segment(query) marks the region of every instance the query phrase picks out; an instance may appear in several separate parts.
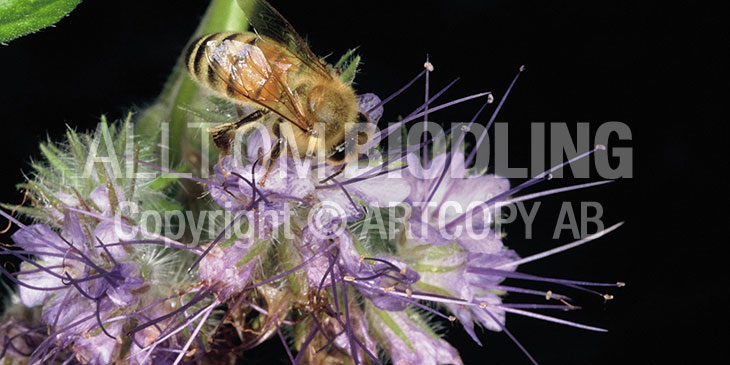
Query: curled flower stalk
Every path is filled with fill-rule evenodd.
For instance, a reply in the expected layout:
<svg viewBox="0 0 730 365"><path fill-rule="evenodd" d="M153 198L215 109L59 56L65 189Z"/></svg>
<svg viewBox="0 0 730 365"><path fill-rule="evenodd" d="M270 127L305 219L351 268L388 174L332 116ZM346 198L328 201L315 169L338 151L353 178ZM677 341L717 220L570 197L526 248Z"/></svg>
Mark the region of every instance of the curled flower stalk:
<svg viewBox="0 0 730 365"><path fill-rule="evenodd" d="M22 263L15 272L0 266L4 275L17 286L17 306L40 312L31 322L9 310L5 314L3 324L7 329L7 336L3 338L3 357L33 363L68 363L74 360L83 363L108 363L124 358L130 363L144 363L135 353L146 347L162 330L158 324L157 329L132 333L127 329L174 309L175 289L192 285L191 276L177 266L181 263L192 262L193 255L186 246L151 232L138 224L141 211L155 211L177 207L168 197L169 183L154 177L152 170L133 162L133 157L151 160L151 147L142 140L137 144L124 144L133 140L124 134L132 132L130 120L110 125L103 118L96 133L81 134L69 129L65 143L50 143L41 146L46 160L33 163L34 175L25 185L26 200L31 204L13 208L38 222L27 226L5 212L1 212L17 229L11 236L12 244L4 242L0 249L0 254L7 258L14 258ZM170 339L149 357L160 361L172 355L167 351L183 340L178 336ZM125 150L133 152L130 158L125 158ZM109 156L123 156L114 161ZM131 178L125 177L126 172L133 174ZM137 209L127 210L132 204Z"/></svg>
<svg viewBox="0 0 730 365"><path fill-rule="evenodd" d="M585 292L609 301L612 289L624 283L587 282L533 273L523 266L598 239L622 225L618 223L569 243L523 258L504 243L499 210L510 204L607 184L608 180L541 190L537 188L559 170L606 147L599 145L516 185L476 163L478 151L523 70L523 66L494 106L495 94L484 92L445 101L440 98L455 82L431 95L429 83L434 67L427 61L422 71L401 89L383 99L369 92L353 96L360 122L331 151L299 153L286 133L310 134L316 147L326 146L327 133L315 129L286 130L296 123L260 123L252 117L268 113L285 118L285 111L238 105L211 95L176 72L157 103L136 118L110 124L103 118L96 131L84 134L69 130L64 142L41 144L42 160L33 163L34 172L22 186L26 194L22 205L6 205L0 213L16 230L0 248L0 254L20 262L17 268L0 267L16 290L0 323L0 363L165 364L235 362L245 357L246 352L268 340L281 341L281 354L295 364L463 364L458 347L446 340L445 331L462 329L481 347L480 328L506 334L533 364L538 362L508 328L509 316L522 316L588 331L606 330L542 312L580 309L570 293ZM457 107L464 107L477 100L481 106L470 120L445 131L431 131L415 142L393 138L419 121ZM253 54L271 78L283 78L290 65L269 63L254 43L236 44L234 33L216 33L229 39L205 47L227 46L238 51L233 56L216 47L210 62L227 57L228 68ZM387 103L425 78L427 99L400 119L377 129ZM334 65L323 65L323 71L350 89L360 60L351 50ZM219 31L232 1L215 1L196 35ZM232 135L220 149L194 151L191 145L209 146L206 123L215 122L213 139ZM466 135L477 125L485 126L468 147ZM159 133L170 132L170 146L159 146ZM260 95L272 92L267 80L257 83ZM245 128L225 129L248 118ZM511 301L510 293L535 300ZM332 163L337 154L347 155L340 163ZM305 109L323 101L313 97ZM348 154L352 142L359 153ZM270 6L263 1L251 2L260 7ZM196 127L182 128L193 120Z"/></svg>

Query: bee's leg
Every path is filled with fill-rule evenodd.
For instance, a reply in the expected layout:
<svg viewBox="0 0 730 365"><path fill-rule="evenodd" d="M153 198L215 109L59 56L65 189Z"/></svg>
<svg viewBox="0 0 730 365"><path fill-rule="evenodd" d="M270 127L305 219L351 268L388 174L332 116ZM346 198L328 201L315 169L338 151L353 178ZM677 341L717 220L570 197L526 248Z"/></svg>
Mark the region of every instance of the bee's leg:
<svg viewBox="0 0 730 365"><path fill-rule="evenodd" d="M219 149L225 154L229 153L232 141L235 136L236 130L246 125L253 126L249 123L260 120L268 111L262 110L258 110L241 118L240 121L221 124L214 127L208 128L208 132L211 133L214 142Z"/></svg>
<svg viewBox="0 0 730 365"><path fill-rule="evenodd" d="M340 168L331 175L327 177L319 182L321 184L323 184L340 175L345 170L346 166L347 165L343 163L341 168Z"/></svg>
<svg viewBox="0 0 730 365"><path fill-rule="evenodd" d="M259 181L260 186L264 186L266 180L269 174L273 168L275 162L277 161L281 154L281 147L284 142L280 136L278 125L275 125L273 129L274 134L277 138L277 141L271 149L269 158L265 161L266 167L266 171L260 182ZM264 157L260 154L259 158Z"/></svg>
<svg viewBox="0 0 730 365"><path fill-rule="evenodd" d="M218 167L219 165L224 175L224 177L227 177L228 173L228 171L226 171L223 163L223 159L227 153L221 150L220 150L218 154Z"/></svg>

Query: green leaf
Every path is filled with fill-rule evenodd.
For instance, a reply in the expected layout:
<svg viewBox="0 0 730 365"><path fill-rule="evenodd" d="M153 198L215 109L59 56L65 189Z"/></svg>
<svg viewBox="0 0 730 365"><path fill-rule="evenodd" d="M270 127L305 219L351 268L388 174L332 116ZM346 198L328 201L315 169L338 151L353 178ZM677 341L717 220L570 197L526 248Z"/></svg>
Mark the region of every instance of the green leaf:
<svg viewBox="0 0 730 365"><path fill-rule="evenodd" d="M59 156L59 151L51 144L47 144L41 143L40 146L41 151L51 166L56 169L60 172L62 176L68 177L71 169Z"/></svg>
<svg viewBox="0 0 730 365"><path fill-rule="evenodd" d="M80 2L80 0L4 0L0 2L0 42L7 42L28 34L35 32L41 29L52 25L71 12Z"/></svg>
<svg viewBox="0 0 730 365"><path fill-rule="evenodd" d="M165 189L173 183L179 180L179 176L171 173L163 173L149 184L147 188L160 191Z"/></svg>
<svg viewBox="0 0 730 365"><path fill-rule="evenodd" d="M333 67L340 73L340 78L344 83L348 84L352 84L356 75L360 61L360 56L353 53L357 50L357 46L356 48L348 50L338 61Z"/></svg>
<svg viewBox="0 0 730 365"><path fill-rule="evenodd" d="M383 311L373 306L369 306L369 307L385 325L399 337L408 347L411 351L415 352L413 345L408 337L404 331L398 325L386 311Z"/></svg>
<svg viewBox="0 0 730 365"><path fill-rule="evenodd" d="M344 69L349 62L350 58L353 57L354 53L357 49L350 49L344 54L343 54L333 67L336 69L340 70Z"/></svg>

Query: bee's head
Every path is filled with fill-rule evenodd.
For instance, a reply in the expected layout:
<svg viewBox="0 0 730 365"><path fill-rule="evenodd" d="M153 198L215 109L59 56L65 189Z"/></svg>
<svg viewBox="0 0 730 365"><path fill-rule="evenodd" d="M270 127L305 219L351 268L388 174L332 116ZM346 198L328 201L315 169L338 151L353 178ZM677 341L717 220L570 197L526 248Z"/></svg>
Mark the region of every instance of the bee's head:
<svg viewBox="0 0 730 365"><path fill-rule="evenodd" d="M346 123L344 133L341 138L334 143L327 156L327 162L331 164L338 165L356 160L359 153L363 152L362 149L371 138L375 128L375 125L371 123L370 119L365 113L357 112L357 123Z"/></svg>

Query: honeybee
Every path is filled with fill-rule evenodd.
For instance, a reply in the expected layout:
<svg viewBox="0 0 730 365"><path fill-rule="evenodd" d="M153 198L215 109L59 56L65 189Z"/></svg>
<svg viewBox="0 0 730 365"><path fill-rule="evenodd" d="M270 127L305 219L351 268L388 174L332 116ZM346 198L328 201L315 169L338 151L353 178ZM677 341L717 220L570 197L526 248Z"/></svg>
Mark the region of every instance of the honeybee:
<svg viewBox="0 0 730 365"><path fill-rule="evenodd" d="M218 96L242 106L254 106L257 110L236 122L224 124L210 129L214 142L226 154L237 131L249 128L256 122L263 123L278 141L272 148L269 157L275 160L288 145L296 148L299 157L321 155L329 164L338 165L354 160L370 136L366 131L354 130L354 123L370 123L369 117L359 111L356 94L350 85L342 81L334 68L325 64L316 57L289 23L265 0L253 0L257 12L251 16L247 15L250 24L256 32L220 32L206 35L191 43L186 51L186 66L192 78ZM288 126L288 133L282 132L284 124Z"/></svg>

